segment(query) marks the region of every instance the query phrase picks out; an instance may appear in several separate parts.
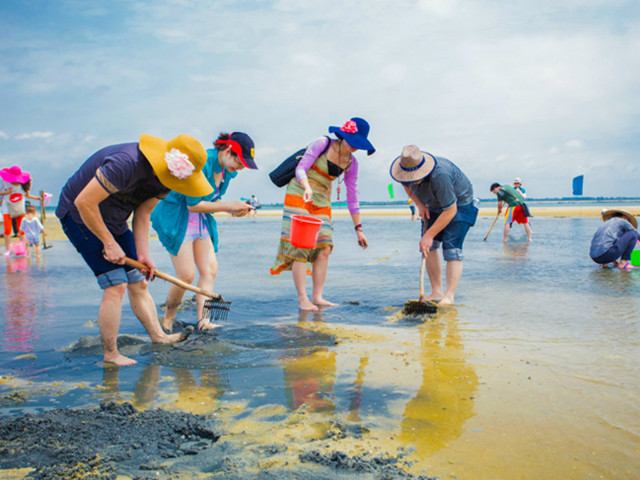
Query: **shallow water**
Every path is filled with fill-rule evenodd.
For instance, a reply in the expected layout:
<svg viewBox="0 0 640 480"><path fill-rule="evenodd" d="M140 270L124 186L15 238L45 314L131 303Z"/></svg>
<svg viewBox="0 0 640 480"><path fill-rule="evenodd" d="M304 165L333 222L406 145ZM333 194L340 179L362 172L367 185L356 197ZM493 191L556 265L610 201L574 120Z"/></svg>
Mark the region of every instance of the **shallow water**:
<svg viewBox="0 0 640 480"><path fill-rule="evenodd" d="M96 316L101 294L90 272L68 242L53 242L40 260L3 259L0 324L0 416L12 416L66 406L96 405L102 399L130 400L137 408L169 408L218 416L230 441L247 444L247 449L276 442L316 445L337 422L367 429L363 438L347 437L340 448L396 452L409 447L413 471L461 479L632 478L640 467L640 300L640 271L623 272L600 269L588 259L588 246L598 219L533 218L534 243L525 244L523 228L515 226L510 243L503 245L497 224L487 242L482 241L493 218L480 218L465 242L465 268L456 299L459 305L423 322L397 315L406 300L418 298L419 255L417 251L419 223L396 217L362 217L370 249L360 251L349 218L339 218L324 297L341 304L320 314L299 314L290 273L271 278L268 272L278 243L279 218L221 219L218 291L233 303L227 324L213 334L200 334L177 346L152 346L129 308L124 309L121 328L122 352L139 360L137 366L123 368L102 368ZM151 247L159 268L172 273L170 261L155 239ZM169 285L157 279L150 288L158 305L163 303ZM180 311L179 319L194 322L194 311Z"/></svg>

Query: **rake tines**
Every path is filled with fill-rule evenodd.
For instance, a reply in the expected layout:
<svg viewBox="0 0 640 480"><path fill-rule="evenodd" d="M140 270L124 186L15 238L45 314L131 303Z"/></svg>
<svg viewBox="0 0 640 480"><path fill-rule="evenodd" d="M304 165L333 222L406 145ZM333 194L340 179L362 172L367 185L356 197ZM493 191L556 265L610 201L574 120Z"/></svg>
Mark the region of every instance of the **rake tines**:
<svg viewBox="0 0 640 480"><path fill-rule="evenodd" d="M217 299L210 298L205 301L203 306L202 317L204 318L208 317L209 321L213 322L226 321L229 313L231 302L222 300L222 296Z"/></svg>

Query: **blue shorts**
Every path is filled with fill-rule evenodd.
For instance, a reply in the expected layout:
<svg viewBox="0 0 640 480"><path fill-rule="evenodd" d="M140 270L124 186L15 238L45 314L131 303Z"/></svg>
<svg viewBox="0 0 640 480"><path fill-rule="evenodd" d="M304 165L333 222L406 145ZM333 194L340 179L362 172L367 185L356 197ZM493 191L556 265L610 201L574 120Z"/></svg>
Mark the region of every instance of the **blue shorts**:
<svg viewBox="0 0 640 480"><path fill-rule="evenodd" d="M102 289L124 283L137 283L145 279L141 272L133 267L111 263L104 258L103 251L103 243L85 225L74 222L70 214L60 220L64 232L96 276L99 285ZM114 236L114 238L129 258L137 259L137 256L133 234L129 229L123 234Z"/></svg>
<svg viewBox="0 0 640 480"><path fill-rule="evenodd" d="M438 249L442 243L443 256L446 261L457 260L463 260L462 250L463 242L470 227L474 225L478 214L478 209L472 204L462 206L458 206L456 214L449 224L435 236L431 249L431 251ZM441 213L430 211L427 228L430 228L435 222Z"/></svg>

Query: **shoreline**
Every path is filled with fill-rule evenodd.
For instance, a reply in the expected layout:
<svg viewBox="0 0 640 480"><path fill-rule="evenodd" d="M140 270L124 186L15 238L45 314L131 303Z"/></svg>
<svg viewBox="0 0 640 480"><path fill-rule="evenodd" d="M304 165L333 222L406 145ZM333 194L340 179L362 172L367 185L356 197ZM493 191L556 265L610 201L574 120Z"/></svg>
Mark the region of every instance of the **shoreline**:
<svg viewBox="0 0 640 480"><path fill-rule="evenodd" d="M598 206L550 206L546 207L529 207L533 216L566 218L564 217L599 217L604 207ZM360 216L411 216L408 207L402 207L400 208L361 208L360 212ZM282 215L282 209L259 209L257 217L273 217ZM495 205L491 207L480 207L478 215L482 217L494 217L498 211ZM619 207L613 206L606 208L620 208L628 211L636 216L640 216L640 205ZM345 208L333 208L332 213L333 217L339 217L348 216L350 212Z"/></svg>
<svg viewBox="0 0 640 480"><path fill-rule="evenodd" d="M603 207L597 206L552 206L548 207L531 207L531 212L534 217L569 218L599 218ZM410 217L410 210L406 207L400 208L363 208L360 212L361 217ZM68 240L62 230L61 226L56 216L52 214L43 221L47 234L46 240ZM282 209L260 209L256 217L244 217L252 220L263 218L282 217ZM492 207L480 207L478 216L494 218L497 212L496 206ZM332 210L333 217L348 217L350 212L345 208L337 208ZM619 207L636 216L640 216L640 205ZM152 237L157 236L153 232ZM619 208L612 206L608 208Z"/></svg>

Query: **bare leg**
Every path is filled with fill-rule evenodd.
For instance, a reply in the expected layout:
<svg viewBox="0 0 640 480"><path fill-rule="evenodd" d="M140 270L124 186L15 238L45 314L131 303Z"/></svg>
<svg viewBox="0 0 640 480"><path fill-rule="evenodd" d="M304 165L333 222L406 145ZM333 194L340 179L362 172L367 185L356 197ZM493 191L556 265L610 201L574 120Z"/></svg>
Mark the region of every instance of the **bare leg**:
<svg viewBox="0 0 640 480"><path fill-rule="evenodd" d="M111 286L104 289L98 316L98 320L103 348L104 361L122 366L133 365L137 363L136 361L120 354L117 349L117 339L121 315L122 301L127 287L125 283L119 285Z"/></svg>
<svg viewBox="0 0 640 480"><path fill-rule="evenodd" d="M510 226L508 223L505 223L503 231L503 242L507 242L508 240L508 235L511 227Z"/></svg>
<svg viewBox="0 0 640 480"><path fill-rule="evenodd" d="M157 311L153 300L147 288L147 280L140 281L142 282L133 283L128 285L128 290L130 302L133 312L140 321L148 333L153 343L172 343L181 341L187 338L181 333L169 334L165 334L162 329L158 320Z"/></svg>
<svg viewBox="0 0 640 480"><path fill-rule="evenodd" d="M313 264L313 284L312 303L318 306L335 306L338 305L323 299L323 290L329 263L330 249L328 248L322 248Z"/></svg>
<svg viewBox="0 0 640 480"><path fill-rule="evenodd" d="M443 297L442 280L442 269L438 250L434 250L429 252L426 259L426 268L431 287L431 292L428 296L420 300L434 301L438 301Z"/></svg>
<svg viewBox="0 0 640 480"><path fill-rule="evenodd" d="M193 242L189 241L182 244L176 256L171 255L171 259L176 273L176 277L184 282L193 283L196 274L193 247ZM162 321L162 326L169 332L173 332L173 325L177 310L184 296L185 289L172 284L169 289L167 296L165 311Z"/></svg>
<svg viewBox="0 0 640 480"><path fill-rule="evenodd" d="M218 264L213 245L210 238L205 239L196 239L193 244L194 260L199 273L199 278L197 286L203 290L212 292L218 269ZM220 325L210 323L209 317L201 317L203 310L205 300L204 296L198 294L196 297L196 304L198 320L198 329L203 330L210 330Z"/></svg>
<svg viewBox="0 0 640 480"><path fill-rule="evenodd" d="M292 271L295 288L297 289L299 308L302 310L317 311L319 308L309 301L306 291L306 262L294 261L292 265Z"/></svg>
<svg viewBox="0 0 640 480"><path fill-rule="evenodd" d="M527 236L528 242L531 242L532 240L532 231L528 223L525 223L524 225L524 229Z"/></svg>
<svg viewBox="0 0 640 480"><path fill-rule="evenodd" d="M446 291L444 296L438 305L453 305L455 293L460 280L463 268L463 262L460 260L451 260L446 262Z"/></svg>

